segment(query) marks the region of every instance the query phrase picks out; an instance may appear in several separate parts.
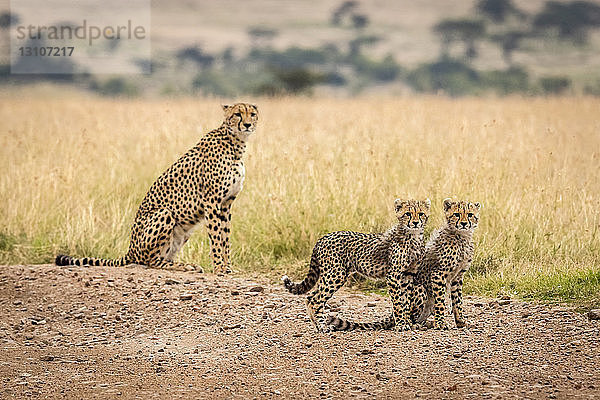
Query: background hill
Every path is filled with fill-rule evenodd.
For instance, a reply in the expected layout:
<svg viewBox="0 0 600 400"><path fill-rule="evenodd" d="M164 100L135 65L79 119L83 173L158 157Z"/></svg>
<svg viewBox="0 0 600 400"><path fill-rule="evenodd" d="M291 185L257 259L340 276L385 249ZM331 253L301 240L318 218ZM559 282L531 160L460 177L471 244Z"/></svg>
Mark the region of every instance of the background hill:
<svg viewBox="0 0 600 400"><path fill-rule="evenodd" d="M150 75L112 76L83 75L35 77L35 79L58 80L109 95L199 94L221 96L311 93L343 96L365 93L405 94L414 92L443 93L454 95L520 92L530 94L581 93L600 95L600 1L493 0L427 1L398 2L391 0L357 1L337 0L253 1L159 0L152 2L152 54ZM2 34L2 82L7 83L30 83L34 77L9 75L8 65L8 31L11 23L7 1L0 3Z"/></svg>

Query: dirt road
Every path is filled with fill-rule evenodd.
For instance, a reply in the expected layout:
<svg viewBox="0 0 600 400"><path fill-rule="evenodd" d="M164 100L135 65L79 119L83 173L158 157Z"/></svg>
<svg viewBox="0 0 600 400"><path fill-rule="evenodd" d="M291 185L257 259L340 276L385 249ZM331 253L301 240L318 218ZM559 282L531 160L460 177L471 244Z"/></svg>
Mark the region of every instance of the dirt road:
<svg viewBox="0 0 600 400"><path fill-rule="evenodd" d="M516 301L469 298L465 304L471 327L447 331L385 332L340 332L329 335L316 334L306 315L303 296L294 296L283 291L282 287L238 278L133 268L64 268L45 266L0 266L0 398L344 398L348 397L407 398L600 398L600 323L562 307L552 307ZM388 299L342 291L332 301L332 310L353 318L372 319L391 311Z"/></svg>

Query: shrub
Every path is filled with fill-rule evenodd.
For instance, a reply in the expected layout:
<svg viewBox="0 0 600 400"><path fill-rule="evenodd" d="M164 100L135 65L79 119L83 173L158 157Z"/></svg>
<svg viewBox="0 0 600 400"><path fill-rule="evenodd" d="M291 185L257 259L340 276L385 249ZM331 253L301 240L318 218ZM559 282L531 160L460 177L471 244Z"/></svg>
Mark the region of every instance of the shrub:
<svg viewBox="0 0 600 400"><path fill-rule="evenodd" d="M459 61L453 60L443 60L432 63L424 64L413 71L407 76L407 83L418 92L445 92L452 96L456 96L474 93L479 89L480 82L478 73L467 65Z"/></svg>
<svg viewBox="0 0 600 400"><path fill-rule="evenodd" d="M571 85L571 79L565 76L549 76L547 77L540 78L539 82L540 86L544 93L549 94L561 94L565 92Z"/></svg>
<svg viewBox="0 0 600 400"><path fill-rule="evenodd" d="M517 67L513 67L506 70L498 70L485 72L481 74L482 84L486 87L491 88L501 94L506 94L518 92L525 92L529 90L529 75L525 69Z"/></svg>

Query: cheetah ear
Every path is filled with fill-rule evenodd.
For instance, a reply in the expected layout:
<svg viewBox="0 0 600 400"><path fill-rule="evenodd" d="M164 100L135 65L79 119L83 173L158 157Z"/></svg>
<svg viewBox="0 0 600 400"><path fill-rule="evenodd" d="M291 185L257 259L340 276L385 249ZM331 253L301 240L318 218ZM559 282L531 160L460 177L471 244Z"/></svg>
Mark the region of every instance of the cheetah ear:
<svg viewBox="0 0 600 400"><path fill-rule="evenodd" d="M226 112L233 106L229 105L222 105L223 112L224 111Z"/></svg>
<svg viewBox="0 0 600 400"><path fill-rule="evenodd" d="M444 211L448 211L452 205L453 203L451 198L447 198L443 200L443 203Z"/></svg>
<svg viewBox="0 0 600 400"><path fill-rule="evenodd" d="M396 199L394 203L396 213L397 212L398 212L406 202L403 200L399 198L397 199Z"/></svg>
<svg viewBox="0 0 600 400"><path fill-rule="evenodd" d="M483 207L483 206L480 202L476 202L472 204L478 209L478 211L482 209Z"/></svg>
<svg viewBox="0 0 600 400"><path fill-rule="evenodd" d="M423 202L428 210L429 208L430 210L431 204L431 200L428 198L424 201Z"/></svg>

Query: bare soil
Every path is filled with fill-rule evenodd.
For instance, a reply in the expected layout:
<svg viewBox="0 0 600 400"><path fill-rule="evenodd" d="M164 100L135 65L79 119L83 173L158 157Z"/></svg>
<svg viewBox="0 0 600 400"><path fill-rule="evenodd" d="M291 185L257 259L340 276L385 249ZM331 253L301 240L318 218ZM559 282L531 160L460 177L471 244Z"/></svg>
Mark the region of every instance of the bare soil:
<svg viewBox="0 0 600 400"><path fill-rule="evenodd" d="M0 398L337 398L356 397L399 398L600 398L600 321L592 321L564 306L549 306L513 300L466 298L466 315L471 320L468 328L445 331L316 333L305 312L304 297L287 294L281 286L241 278L145 269L138 267L115 268L93 267L66 268L47 265L30 266L0 266ZM365 295L343 290L331 301L331 310L351 318L374 319L391 311L388 299L375 295Z"/></svg>

